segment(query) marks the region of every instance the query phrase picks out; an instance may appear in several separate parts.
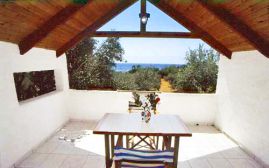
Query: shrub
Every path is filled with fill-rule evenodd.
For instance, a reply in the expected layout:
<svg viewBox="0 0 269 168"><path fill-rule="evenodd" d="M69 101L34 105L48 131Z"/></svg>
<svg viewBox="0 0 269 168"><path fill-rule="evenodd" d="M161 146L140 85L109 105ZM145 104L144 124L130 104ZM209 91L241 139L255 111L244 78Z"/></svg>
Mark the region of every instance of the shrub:
<svg viewBox="0 0 269 168"><path fill-rule="evenodd" d="M113 77L114 85L115 89L124 90L139 90L148 91L155 90L159 90L160 86L160 77L157 70L153 68L144 68L138 67L140 68L136 68L135 72L114 72Z"/></svg>
<svg viewBox="0 0 269 168"><path fill-rule="evenodd" d="M217 79L218 67L217 63L219 56L219 54L214 52L211 48L208 50L204 49L202 45L199 45L199 48L194 50L190 50L187 54L186 58L187 62L187 65L183 68L176 74L173 83L172 81L172 85L175 89L179 90L183 90L184 92L209 93L215 92L216 88Z"/></svg>
<svg viewBox="0 0 269 168"><path fill-rule="evenodd" d="M177 73L180 67L174 65L170 65L172 66L169 66L159 71L159 75L160 74L162 78L166 78L167 77L171 74L173 74Z"/></svg>
<svg viewBox="0 0 269 168"><path fill-rule="evenodd" d="M134 74L130 73L118 72L114 72L113 75L114 88L120 90L135 90L137 89L137 85L136 84Z"/></svg>
<svg viewBox="0 0 269 168"><path fill-rule="evenodd" d="M131 71L130 69L129 73L135 73L140 69L142 68L141 65L133 65Z"/></svg>
<svg viewBox="0 0 269 168"><path fill-rule="evenodd" d="M135 81L137 85L138 88L136 89L141 90L159 90L160 88L160 77L157 71L153 68L140 68L142 69L138 69L134 75L135 75Z"/></svg>
<svg viewBox="0 0 269 168"><path fill-rule="evenodd" d="M98 48L96 47L97 41L90 38L86 38L79 43L71 49L66 53L67 57L69 78L70 88L73 89L79 89L83 90L92 89L109 89L113 88L113 68L115 65L115 61L122 61L122 57L124 53L124 51L120 43L119 38L107 38Z"/></svg>

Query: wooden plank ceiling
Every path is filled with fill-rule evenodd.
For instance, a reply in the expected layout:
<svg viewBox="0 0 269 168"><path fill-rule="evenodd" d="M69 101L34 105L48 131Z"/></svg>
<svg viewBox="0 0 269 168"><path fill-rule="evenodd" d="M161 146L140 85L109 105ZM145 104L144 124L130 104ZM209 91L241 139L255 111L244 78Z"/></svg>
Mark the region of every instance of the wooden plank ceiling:
<svg viewBox="0 0 269 168"><path fill-rule="evenodd" d="M34 46L53 50L57 51L57 55L60 55L73 46L80 40L88 35L94 34L97 29L125 9L138 0L88 0L87 4L79 3L75 3L70 0L38 0L32 1L18 0L9 2L0 2L0 40L19 44L22 54L26 52ZM269 0L228 0L218 4L210 3L212 1L200 0L148 0L153 4L176 20L217 50L229 57L233 51L258 50L269 58Z"/></svg>

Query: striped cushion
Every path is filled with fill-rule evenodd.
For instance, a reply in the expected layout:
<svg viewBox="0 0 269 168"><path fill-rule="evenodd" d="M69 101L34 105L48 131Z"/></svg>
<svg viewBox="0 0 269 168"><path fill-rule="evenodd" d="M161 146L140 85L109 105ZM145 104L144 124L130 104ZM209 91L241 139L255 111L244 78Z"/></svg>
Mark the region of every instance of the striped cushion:
<svg viewBox="0 0 269 168"><path fill-rule="evenodd" d="M115 147L114 152L115 155L114 160L120 160L139 161L160 161L166 163L171 163L173 162L174 152L171 150L166 150L162 151L156 150L148 151L138 150L128 149L120 147ZM157 168L159 168L157 164L157 167L155 166Z"/></svg>

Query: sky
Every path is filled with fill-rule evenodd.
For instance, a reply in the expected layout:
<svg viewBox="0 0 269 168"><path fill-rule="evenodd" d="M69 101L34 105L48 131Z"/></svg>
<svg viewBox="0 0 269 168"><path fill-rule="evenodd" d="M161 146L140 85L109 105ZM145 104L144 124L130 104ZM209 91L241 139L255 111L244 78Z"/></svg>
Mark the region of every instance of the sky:
<svg viewBox="0 0 269 168"><path fill-rule="evenodd" d="M186 39L156 38L120 38L120 42L125 52L123 58L129 63L150 63L173 64L184 64L186 52L190 49L198 48L199 44L204 44L205 48L209 48L209 46L201 40L197 39ZM140 0L136 3L128 8L113 19L111 20L97 31L109 31L113 30L118 31L140 31L140 21L139 17L140 9ZM189 31L171 18L161 11L154 6L147 2L147 13L150 13L150 17L147 24L147 31L155 31L178 32L189 32ZM95 38L101 43L105 38Z"/></svg>

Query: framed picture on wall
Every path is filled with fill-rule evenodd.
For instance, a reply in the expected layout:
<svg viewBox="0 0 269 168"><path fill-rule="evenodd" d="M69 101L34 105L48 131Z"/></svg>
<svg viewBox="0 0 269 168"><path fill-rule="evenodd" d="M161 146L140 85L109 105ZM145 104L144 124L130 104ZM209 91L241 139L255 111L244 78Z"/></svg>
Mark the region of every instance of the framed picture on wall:
<svg viewBox="0 0 269 168"><path fill-rule="evenodd" d="M19 72L15 73L13 73L15 84L17 96L19 102L48 93L56 90L56 86L54 70L45 70L43 71Z"/></svg>

